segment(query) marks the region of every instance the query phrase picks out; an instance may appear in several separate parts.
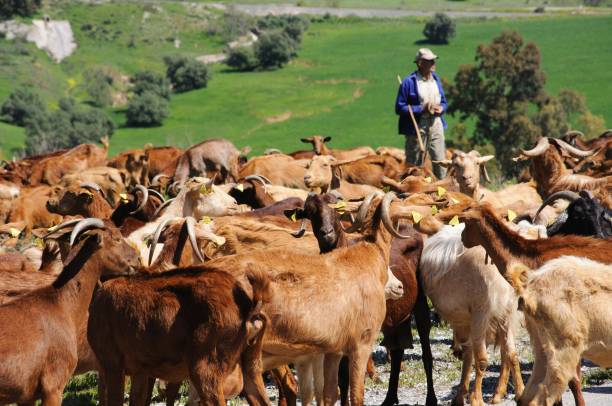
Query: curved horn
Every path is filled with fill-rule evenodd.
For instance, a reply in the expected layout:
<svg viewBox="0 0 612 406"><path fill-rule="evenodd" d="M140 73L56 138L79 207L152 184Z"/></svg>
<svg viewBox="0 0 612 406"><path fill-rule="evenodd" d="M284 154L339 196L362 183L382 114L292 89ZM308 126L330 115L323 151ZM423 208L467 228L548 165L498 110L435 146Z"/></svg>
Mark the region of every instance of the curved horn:
<svg viewBox="0 0 612 406"><path fill-rule="evenodd" d="M148 189L149 194L151 194L159 198L162 203L165 202L165 199L163 195L159 192L153 189Z"/></svg>
<svg viewBox="0 0 612 406"><path fill-rule="evenodd" d="M373 192L366 197L360 206L356 217L352 225L346 229L341 225L344 232L349 233L356 232L362 228L363 223L371 205L373 200L376 196L380 194L380 192Z"/></svg>
<svg viewBox="0 0 612 406"><path fill-rule="evenodd" d="M562 198L572 202L576 200L580 197L577 193L572 191L566 190L564 191L560 191L553 194L547 197L543 202L539 208L534 216L533 221L537 219L540 213L544 208L557 199Z"/></svg>
<svg viewBox="0 0 612 406"><path fill-rule="evenodd" d="M176 195L177 193L178 195L177 190L180 191L181 187L179 185L182 183L179 181L174 181L167 189L167 191L170 191Z"/></svg>
<svg viewBox="0 0 612 406"><path fill-rule="evenodd" d="M102 189L100 185L94 182L81 182L79 185L79 187L83 188L92 189L98 192L101 192L102 194Z"/></svg>
<svg viewBox="0 0 612 406"><path fill-rule="evenodd" d="M397 199L397 196L391 192L387 192L384 197L381 204L381 219L384 225L387 229L393 236L397 238L404 239L413 238L410 236L404 235L399 233L394 227L389 213L390 207L391 202Z"/></svg>
<svg viewBox="0 0 612 406"><path fill-rule="evenodd" d="M78 222L72 231L70 237L70 246L72 246L82 232L92 228L99 228L104 229L105 227L104 223L101 219L95 218L88 218L82 220Z"/></svg>
<svg viewBox="0 0 612 406"><path fill-rule="evenodd" d="M271 184L270 180L265 177L261 175L249 175L245 177L245 180L253 180L261 182L264 186L267 184Z"/></svg>
<svg viewBox="0 0 612 406"><path fill-rule="evenodd" d="M345 200L342 194L337 190L332 190L327 193L330 195L332 195L337 198L335 199L341 200Z"/></svg>
<svg viewBox="0 0 612 406"><path fill-rule="evenodd" d="M143 195L142 200L138 206L135 210L130 212L129 214L132 215L142 210L145 206L148 200L149 194L149 193L148 189L143 186L139 184L138 183L135 187L137 191L141 191ZM137 197L136 192L134 192L135 199Z"/></svg>
<svg viewBox="0 0 612 406"><path fill-rule="evenodd" d="M168 178L172 178L168 175L164 174L158 174L154 176L151 182L152 182L151 185L156 186L159 184L159 179L161 179L163 177Z"/></svg>
<svg viewBox="0 0 612 406"><path fill-rule="evenodd" d="M565 150L575 157L587 157L593 155L596 151L595 149L584 151L577 148L569 144L562 140L558 139L554 140Z"/></svg>
<svg viewBox="0 0 612 406"><path fill-rule="evenodd" d="M150 243L149 251L148 264L149 268L152 264L155 249L162 233L166 227L168 223L177 218L175 217L171 218L167 218L162 221L158 226L155 231L152 239Z"/></svg>
<svg viewBox="0 0 612 406"><path fill-rule="evenodd" d="M188 235L192 248L198 259L201 263L205 262L204 258L199 248L195 234L195 226L196 222L194 218L190 216L188 216L185 221L186 226Z"/></svg>
<svg viewBox="0 0 612 406"><path fill-rule="evenodd" d="M49 236L54 234L61 229L66 228L70 226L72 226L80 222L83 219L73 219L75 220L70 220L53 227L49 230L49 232L42 237L44 239L49 237Z"/></svg>
<svg viewBox="0 0 612 406"><path fill-rule="evenodd" d="M548 148L550 144L549 143L548 138L544 137L543 137L538 140L537 144L534 148L530 150L526 150L520 149L521 154L528 157L535 157L540 155L544 153Z"/></svg>
<svg viewBox="0 0 612 406"><path fill-rule="evenodd" d="M306 218L302 218L302 219L299 230L297 232L291 233L292 236L296 238L300 238L305 234L306 230Z"/></svg>
<svg viewBox="0 0 612 406"><path fill-rule="evenodd" d="M153 215L153 219L154 218L165 208L172 203L175 199L176 198L171 198L166 201L157 208Z"/></svg>

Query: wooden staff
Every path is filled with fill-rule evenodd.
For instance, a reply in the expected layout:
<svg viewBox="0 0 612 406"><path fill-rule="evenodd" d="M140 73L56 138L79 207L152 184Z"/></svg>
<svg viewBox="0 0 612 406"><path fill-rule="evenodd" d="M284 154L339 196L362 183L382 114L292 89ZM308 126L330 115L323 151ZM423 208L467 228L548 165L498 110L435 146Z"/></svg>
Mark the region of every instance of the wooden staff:
<svg viewBox="0 0 612 406"><path fill-rule="evenodd" d="M418 127L414 114L412 110L411 105L408 104L408 110L410 117L415 129L418 143L420 151L424 153L425 152L425 148L421 137L419 125ZM401 79L399 75L397 75L397 78L400 86L402 82Z"/></svg>

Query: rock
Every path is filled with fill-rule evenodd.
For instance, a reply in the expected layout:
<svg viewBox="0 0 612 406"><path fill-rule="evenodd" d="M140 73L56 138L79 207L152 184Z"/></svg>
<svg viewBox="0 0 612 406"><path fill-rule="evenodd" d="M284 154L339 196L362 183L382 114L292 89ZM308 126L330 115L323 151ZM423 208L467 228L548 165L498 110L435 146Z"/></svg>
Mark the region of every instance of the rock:
<svg viewBox="0 0 612 406"><path fill-rule="evenodd" d="M59 63L74 52L76 45L70 23L67 21L52 21L48 19L42 20L33 20L31 25L23 24L12 20L0 23L0 32L5 34L6 39L11 40L17 38L25 39L26 41L35 43L38 48L44 50L55 61Z"/></svg>

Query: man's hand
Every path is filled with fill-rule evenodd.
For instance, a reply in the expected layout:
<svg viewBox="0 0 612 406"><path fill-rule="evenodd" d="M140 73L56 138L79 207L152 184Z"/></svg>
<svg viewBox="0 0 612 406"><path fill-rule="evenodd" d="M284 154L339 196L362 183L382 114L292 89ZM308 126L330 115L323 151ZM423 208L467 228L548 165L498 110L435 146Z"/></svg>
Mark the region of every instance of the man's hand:
<svg viewBox="0 0 612 406"><path fill-rule="evenodd" d="M433 107L433 113L438 114L442 114L443 110L443 107L439 104L438 104Z"/></svg>
<svg viewBox="0 0 612 406"><path fill-rule="evenodd" d="M430 114L433 114L434 111L434 107L433 103L429 102L424 102L422 108L423 112L426 112Z"/></svg>

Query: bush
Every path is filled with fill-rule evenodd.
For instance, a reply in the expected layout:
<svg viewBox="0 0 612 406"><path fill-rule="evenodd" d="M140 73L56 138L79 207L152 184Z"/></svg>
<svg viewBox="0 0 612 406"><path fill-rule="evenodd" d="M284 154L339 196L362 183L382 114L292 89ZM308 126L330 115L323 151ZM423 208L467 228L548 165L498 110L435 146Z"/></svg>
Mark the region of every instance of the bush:
<svg viewBox="0 0 612 406"><path fill-rule="evenodd" d="M104 72L103 70L97 69L86 71L84 76L85 78L85 85L86 91L91 98L93 104L98 107L104 107L109 105L112 103L111 88L113 81L112 77Z"/></svg>
<svg viewBox="0 0 612 406"><path fill-rule="evenodd" d="M46 110L40 97L29 89L25 88L19 88L11 93L0 109L0 115L2 120L15 125L24 126L27 120L40 115L44 115Z"/></svg>
<svg viewBox="0 0 612 406"><path fill-rule="evenodd" d="M423 34L429 42L439 44L448 43L449 39L455 36L455 22L444 13L436 13L432 19L427 22L423 30Z"/></svg>
<svg viewBox="0 0 612 406"><path fill-rule="evenodd" d="M253 47L249 46L244 47L237 47L229 50L227 59L226 64L232 68L241 71L249 71L254 69L258 66L258 62L254 52Z"/></svg>
<svg viewBox="0 0 612 406"><path fill-rule="evenodd" d="M297 42L301 42L303 33L308 29L310 23L308 19L304 17L295 15L282 15L278 16L272 15L267 15L267 16L260 18L257 23L258 28L262 31L271 30L284 30L287 34L290 37Z"/></svg>
<svg viewBox="0 0 612 406"><path fill-rule="evenodd" d="M96 108L82 109L77 106L73 99L60 99L59 104L59 110L34 116L26 121L26 154L35 155L49 152L63 148L69 148L82 143L98 142L103 137L112 135L116 127L104 111Z"/></svg>
<svg viewBox="0 0 612 406"><path fill-rule="evenodd" d="M19 15L24 17L31 16L41 5L41 0L0 0L0 17L5 18L9 18L15 15Z"/></svg>
<svg viewBox="0 0 612 406"><path fill-rule="evenodd" d="M135 96L128 105L126 112L127 123L129 126L140 127L160 126L168 114L168 104L167 100L151 92L146 92L142 94Z"/></svg>
<svg viewBox="0 0 612 406"><path fill-rule="evenodd" d="M132 79L134 94L141 95L147 92L153 93L167 100L170 100L170 84L167 78L160 74L150 71L142 71L137 73L136 73Z"/></svg>
<svg viewBox="0 0 612 406"><path fill-rule="evenodd" d="M176 92L183 92L206 87L208 82L210 79L210 74L208 68L205 64L194 59L181 56L175 56L171 57L164 57L164 61L167 67L166 77L170 80Z"/></svg>
<svg viewBox="0 0 612 406"><path fill-rule="evenodd" d="M294 45L292 41L284 31L274 31L270 32L263 32L255 46L255 53L261 67L270 69L271 68L279 68L288 62L295 51Z"/></svg>

